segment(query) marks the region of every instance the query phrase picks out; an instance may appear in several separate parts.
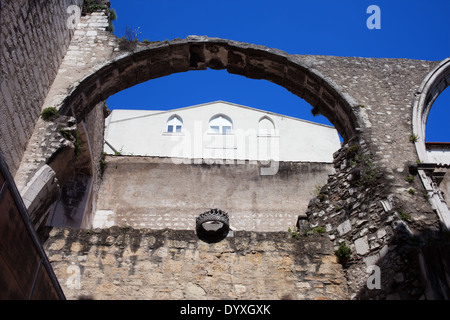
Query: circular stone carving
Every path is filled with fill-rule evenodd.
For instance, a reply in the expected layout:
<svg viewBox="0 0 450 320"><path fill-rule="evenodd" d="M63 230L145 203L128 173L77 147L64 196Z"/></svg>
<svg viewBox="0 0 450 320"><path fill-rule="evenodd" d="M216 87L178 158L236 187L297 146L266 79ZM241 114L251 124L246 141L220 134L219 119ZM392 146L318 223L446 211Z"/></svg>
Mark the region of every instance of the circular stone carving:
<svg viewBox="0 0 450 320"><path fill-rule="evenodd" d="M226 237L229 231L229 218L227 213L219 209L212 209L203 213L196 218L196 231L199 238L205 241L210 242L216 242L221 240Z"/></svg>

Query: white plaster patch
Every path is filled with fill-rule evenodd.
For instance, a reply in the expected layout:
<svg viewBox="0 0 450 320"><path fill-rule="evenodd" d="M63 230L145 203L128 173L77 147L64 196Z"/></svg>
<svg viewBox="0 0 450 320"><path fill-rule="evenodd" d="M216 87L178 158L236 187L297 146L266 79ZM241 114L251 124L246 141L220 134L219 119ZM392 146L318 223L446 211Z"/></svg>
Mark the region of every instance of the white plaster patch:
<svg viewBox="0 0 450 320"><path fill-rule="evenodd" d="M94 216L93 223L93 228L108 228L113 226L114 224L114 217L115 215L113 210L97 210Z"/></svg>

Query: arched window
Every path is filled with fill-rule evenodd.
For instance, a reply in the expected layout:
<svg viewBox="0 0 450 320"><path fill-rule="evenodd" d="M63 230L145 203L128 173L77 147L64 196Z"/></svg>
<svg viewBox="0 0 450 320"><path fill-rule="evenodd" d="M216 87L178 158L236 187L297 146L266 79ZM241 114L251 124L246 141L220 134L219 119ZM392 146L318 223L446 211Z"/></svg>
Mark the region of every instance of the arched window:
<svg viewBox="0 0 450 320"><path fill-rule="evenodd" d="M271 135L275 133L275 128L274 124L270 118L269 120L269 118L265 116L261 118L258 125L259 133L259 134L270 135Z"/></svg>
<svg viewBox="0 0 450 320"><path fill-rule="evenodd" d="M172 116L171 116L167 122L167 132L171 133L174 132L182 132L182 129L183 123L180 117L176 115Z"/></svg>
<svg viewBox="0 0 450 320"><path fill-rule="evenodd" d="M232 122L230 118L224 115L215 115L209 122L209 130L211 133L228 134L232 133L233 126Z"/></svg>

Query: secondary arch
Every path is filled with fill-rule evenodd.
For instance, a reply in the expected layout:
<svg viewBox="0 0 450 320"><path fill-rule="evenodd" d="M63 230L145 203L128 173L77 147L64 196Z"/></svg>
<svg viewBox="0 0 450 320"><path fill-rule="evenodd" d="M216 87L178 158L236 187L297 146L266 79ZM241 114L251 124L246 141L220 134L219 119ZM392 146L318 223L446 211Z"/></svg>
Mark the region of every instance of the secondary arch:
<svg viewBox="0 0 450 320"><path fill-rule="evenodd" d="M450 84L450 58L447 58L437 65L425 78L419 88L413 109L413 117L412 128L415 139L415 145L417 152L420 161L427 163L429 161L426 150L425 143L425 132L427 119L433 104L437 98Z"/></svg>
<svg viewBox="0 0 450 320"><path fill-rule="evenodd" d="M427 193L428 198L434 210L436 210L442 224L446 230L450 230L450 211L448 205L442 195L438 181L443 179L435 171L437 164L430 164L430 160L427 153L425 142L425 132L428 115L431 109L433 104L437 98L450 84L450 58L447 58L436 66L425 78L419 88L413 108L412 123L413 136L417 153L419 159L418 170L419 176Z"/></svg>

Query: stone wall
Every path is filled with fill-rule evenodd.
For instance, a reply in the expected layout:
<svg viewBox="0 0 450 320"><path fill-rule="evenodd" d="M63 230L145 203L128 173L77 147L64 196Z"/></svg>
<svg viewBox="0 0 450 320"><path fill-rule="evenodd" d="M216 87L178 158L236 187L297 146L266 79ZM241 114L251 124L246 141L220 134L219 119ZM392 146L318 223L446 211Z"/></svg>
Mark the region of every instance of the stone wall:
<svg viewBox="0 0 450 320"><path fill-rule="evenodd" d="M89 208L83 218L82 225L83 228L89 228L92 226L94 214L96 210L96 200L100 188L101 178L103 171L102 158L103 160L104 132L105 119L109 113L109 110L105 102L101 102L88 114L85 120L85 127L87 135L90 153L90 159L92 168L91 173L93 181L92 182L92 188L89 201L88 200Z"/></svg>
<svg viewBox="0 0 450 320"><path fill-rule="evenodd" d="M68 300L86 298L108 300L123 299L127 300L152 299L268 299L348 299L347 288L341 265L337 263L330 241L327 237L317 234L293 238L289 232L269 233L237 232L218 243L209 244L199 240L193 231L155 230L113 227L109 229L81 230L54 228L45 244L45 250Z"/></svg>
<svg viewBox="0 0 450 320"><path fill-rule="evenodd" d="M195 230L195 217L212 208L218 208L229 213L231 227L235 230L260 231L287 231L289 227L294 227L299 215L304 215L309 201L319 187L325 184L329 174L333 172L332 164L323 163L279 162L278 172L274 175L261 175L260 172L264 165L260 163L230 164L176 164L169 158L118 156L106 156L106 164L96 206L97 211L94 221L94 227L127 226L138 228Z"/></svg>
<svg viewBox="0 0 450 320"><path fill-rule="evenodd" d="M39 195L39 199L29 199L38 205L36 209L40 211L38 215L39 221L35 225L37 229L53 213L48 211L51 204L61 196L61 192L69 189L70 194L73 185L80 185L78 180L89 187L81 192L88 197L84 202L87 207L72 209L82 214L80 218L75 219L77 226L81 225L88 227L92 224L92 205L98 191L100 166L100 159L102 155L103 141L104 119L108 113L105 101L97 103L82 119L76 119L72 117L61 116L50 121L44 121L39 115L42 107L55 107L53 98L62 94L58 90L67 85L73 85L71 76L80 72L84 65L80 60L82 56L89 65L107 57L99 54L101 44L107 45L110 33L105 30L108 26L108 12L94 12L81 16L80 21L76 28L72 29L68 27L75 16L75 11L67 12L71 3L65 4L47 2L40 10L53 6L50 11L55 15L54 19L65 19L53 27L70 31L69 35L58 35L57 39L66 36L71 36L66 39L67 44L62 45L56 50L45 47L49 51L58 53L64 49L51 82L47 85L45 94L36 109L36 116L31 124L27 119L28 129L32 130L32 135L28 139L22 156L14 159L21 159L19 168L11 168L15 175L14 179L23 197L30 188L30 183L37 179L41 168L48 165L52 168L57 188L53 188L53 193L36 190L35 195ZM75 156L76 146L82 139L81 148L84 152L82 157ZM10 147L17 145L2 134L0 143L7 141ZM76 3L81 11L82 0ZM77 134L81 134L80 141L76 140ZM10 30L6 27L2 27L2 32ZM52 36L46 34L45 37L54 40ZM70 199L65 203L76 203ZM46 52L41 58L49 56ZM19 47L15 46L16 50L21 52ZM93 50L92 46L96 46L97 50ZM53 70L49 67L46 72ZM19 107L16 112L21 112ZM32 112L30 107L27 112ZM63 185L69 180L68 185ZM80 172L83 176L80 180Z"/></svg>
<svg viewBox="0 0 450 320"><path fill-rule="evenodd" d="M30 182L43 182L35 175L48 163L54 170L56 178L70 174L61 166L65 154L74 154L65 147L66 140L58 139L56 124L38 119L41 107L56 106L66 116L67 124L75 119L77 126L88 121L86 117L96 105L118 91L147 80L189 70L220 69L251 78L273 81L307 101L333 123L346 141L358 142L358 153L350 143L336 155L336 173L309 206L308 221L301 226L322 227L336 246L344 241L352 252L345 269L352 298L416 298L445 296L449 285L445 277L436 279L433 265L437 260L444 271L448 269L447 254L434 261L434 254L443 250L424 250L424 244L443 242L438 218L427 199L419 179L406 182L405 177L411 174L409 163L418 161L415 145L411 143L413 108L421 89L420 84L439 62L401 59L381 59L291 55L279 50L228 40L195 36L169 41L139 44L129 52L121 51L116 38L105 30L108 24L108 12L94 12L83 17L69 45L73 30L67 27L67 7L72 4L81 4L81 0L41 2L22 0L3 2L1 17L1 47L0 110L5 119L0 126L0 147L20 189ZM364 290L368 266L380 266L382 290ZM82 273L88 255L75 255L72 259ZM74 251L88 252L88 247L69 240ZM133 271L133 260L119 265ZM67 279L67 268L59 270L61 279ZM202 293L192 281L191 292ZM53 192L44 198L52 198L58 188L52 188ZM446 78L434 87L448 84ZM436 286L441 288L441 295L435 294ZM421 273L428 282L420 283ZM119 249L128 247L120 241ZM179 292L172 287L165 292ZM315 298L306 291L305 298ZM94 274L102 269L95 265ZM311 286L319 288L322 284L316 283ZM323 291L329 288L322 282ZM68 47L68 54L61 60ZM68 257L71 250L66 248Z"/></svg>
<svg viewBox="0 0 450 320"><path fill-rule="evenodd" d="M436 243L440 227L434 212L430 210L419 179L413 176L406 165L403 171L404 178L401 185L392 185L390 180L382 170L375 165L373 156L365 145L352 141L342 147L335 155L336 174L330 176L327 184L320 191L319 195L310 201L307 213L310 228L322 227L333 242L336 250L342 242L352 253L344 262L346 275L352 298L358 297L364 299L372 298L381 299L406 299L433 298L432 294L426 294L426 284L420 282L424 268L420 266L419 255L425 244ZM368 290L366 282L375 266L380 277L380 287L373 290ZM436 292L442 290L435 286ZM444 273L442 282L446 282ZM399 196L398 190L404 194Z"/></svg>
<svg viewBox="0 0 450 320"><path fill-rule="evenodd" d="M33 131L44 101L52 83L58 73L58 69L70 43L74 30L67 27L67 22L70 16L66 11L70 5L81 5L83 0L52 0L47 1L19 0L15 1L3 1L1 11L0 61L1 65L0 72L0 111L2 115L2 120L0 124L0 149L14 177Z"/></svg>
<svg viewBox="0 0 450 320"><path fill-rule="evenodd" d="M54 171L60 173L56 180L59 184L60 190L57 201L49 216L46 225L55 226L68 226L76 228L90 228L92 224L93 215L95 211L95 201L99 188L101 176L101 164L103 144L104 120L107 110L106 103L102 102L97 105L86 117L84 121L69 128L66 127L58 130L54 130L52 135L59 138L59 143L54 144L62 149L53 158L49 163L53 167ZM65 144L70 144L70 147L60 147Z"/></svg>
<svg viewBox="0 0 450 320"><path fill-rule="evenodd" d="M67 88L72 86L79 80L78 76L102 61L109 58L115 44L115 41L111 42L111 37L116 38L110 32L106 31L108 24L108 12L106 11L88 13L81 17L79 23L67 48L66 54L60 64L58 72L40 108L53 107L59 107L58 103L59 99L64 99L67 94ZM20 189L29 181L40 167L51 160L54 156L54 152L61 149L63 140L49 142L49 132L54 131L54 125L52 121L44 121L39 117L33 127L34 131L26 149L22 160L15 176L16 183ZM88 124L92 133L99 131L93 126L103 126L103 123L92 123L98 121L104 122L96 116L100 113L91 110L97 109L99 104L103 104L107 97L99 101L91 106L90 110L82 117L75 119L78 125ZM58 175L65 174L62 172L57 172ZM91 137L90 140L94 140L97 138ZM99 149L95 147L95 152Z"/></svg>

